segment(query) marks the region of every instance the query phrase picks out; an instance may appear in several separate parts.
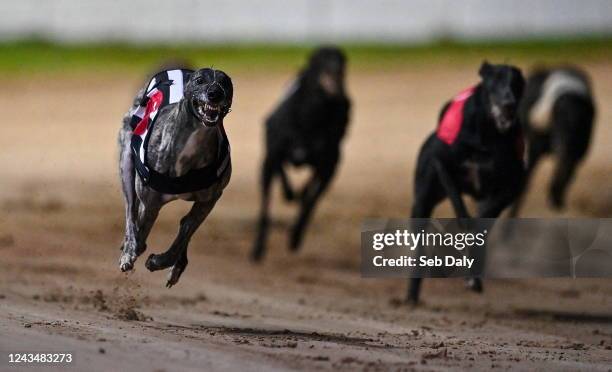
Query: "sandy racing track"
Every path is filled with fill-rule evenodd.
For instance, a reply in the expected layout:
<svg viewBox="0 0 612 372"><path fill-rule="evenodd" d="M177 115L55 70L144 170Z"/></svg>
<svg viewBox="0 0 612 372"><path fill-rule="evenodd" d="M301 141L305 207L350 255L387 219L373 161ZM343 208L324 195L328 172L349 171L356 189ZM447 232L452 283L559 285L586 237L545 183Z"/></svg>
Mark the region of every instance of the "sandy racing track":
<svg viewBox="0 0 612 372"><path fill-rule="evenodd" d="M119 249L123 232L123 207L117 174L116 134L121 118L143 76L88 73L63 76L6 76L0 89L0 347L0 371L28 369L6 364L6 352L43 351L74 352L73 370L171 371L182 370L424 370L469 369L610 370L612 366L612 279L495 280L486 282L483 296L467 292L461 280L428 280L424 286L424 304L414 310L402 305L406 281L362 279L359 272L359 231L363 217L407 217L411 203L412 175L418 146L433 127L440 103L476 79L475 66L414 67L407 69L350 71L349 89L354 99L353 121L344 148L344 160L331 189L317 211L302 250L295 256L287 252L287 229L296 211L276 197L273 206L274 221L267 260L259 267L248 262L258 204L257 182L262 140L262 121L292 74L234 72L235 104L225 123L232 143L234 171L228 190L190 244L190 264L177 287L165 289L165 272L148 273L142 256L132 274L118 272ZM545 192L550 163L541 166L523 215L612 217L612 65L601 62L585 66L593 73L600 110L594 145L571 190L568 209L560 215L547 208ZM149 252L162 252L170 244L188 204L178 202L164 208L149 241ZM450 213L446 203L436 211L441 216ZM293 180L303 179L305 174L295 173Z"/></svg>

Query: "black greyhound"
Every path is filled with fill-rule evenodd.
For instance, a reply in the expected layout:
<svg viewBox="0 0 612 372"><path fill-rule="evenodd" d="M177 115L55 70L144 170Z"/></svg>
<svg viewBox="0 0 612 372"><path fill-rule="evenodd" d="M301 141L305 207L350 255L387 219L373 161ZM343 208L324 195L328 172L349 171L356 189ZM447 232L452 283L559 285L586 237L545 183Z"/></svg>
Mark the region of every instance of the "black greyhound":
<svg viewBox="0 0 612 372"><path fill-rule="evenodd" d="M549 200L554 208L559 209L564 206L566 191L575 173L576 169L588 150L595 116L595 106L589 77L586 73L575 67L563 67L551 69L541 68L534 70L527 81L524 96L519 107L519 117L525 128L528 142L528 160L527 175L528 181L533 170L543 155L550 154L556 157L556 165L549 189ZM511 217L517 216L522 202L521 197L514 205L511 211Z"/></svg>
<svg viewBox="0 0 612 372"><path fill-rule="evenodd" d="M345 92L344 82L346 58L340 49L332 47L324 47L315 51L311 56L308 64L300 73L278 106L266 120L266 152L262 167L261 179L262 195L257 237L252 252L252 260L259 261L264 256L269 221L270 187L272 179L280 175L285 199L289 201L299 199L301 207L297 220L293 226L290 235L290 249L295 251L299 248L305 230L317 201L329 185L340 159L340 144L346 130L349 120L350 101ZM312 168L312 176L298 196L293 192L284 168L288 165L298 166L308 166Z"/></svg>
<svg viewBox="0 0 612 372"><path fill-rule="evenodd" d="M522 190L525 176L525 168L523 160L523 134L516 114L525 83L520 69L507 65L492 65L484 61L479 72L482 81L475 87L465 90L444 106L440 114L437 130L428 138L420 150L415 177L414 203L412 210L412 218L428 218L437 204L448 196L458 219L470 218L462 198L462 194L468 194L478 202L478 218L496 218L508 206L515 201ZM414 303L418 301L422 278L411 278L407 301ZM471 278L468 284L476 291L483 291L480 278ZM415 226L415 231L420 231L424 226Z"/></svg>

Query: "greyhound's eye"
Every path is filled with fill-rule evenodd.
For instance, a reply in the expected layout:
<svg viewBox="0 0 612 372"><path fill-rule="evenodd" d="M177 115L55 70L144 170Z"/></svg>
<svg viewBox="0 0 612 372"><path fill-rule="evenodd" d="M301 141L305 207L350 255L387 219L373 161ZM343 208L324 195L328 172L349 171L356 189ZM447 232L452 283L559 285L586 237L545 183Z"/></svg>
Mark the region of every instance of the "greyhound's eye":
<svg viewBox="0 0 612 372"><path fill-rule="evenodd" d="M197 78L196 78L195 82L197 85L201 85L205 83L203 82L205 82L203 77L199 77Z"/></svg>

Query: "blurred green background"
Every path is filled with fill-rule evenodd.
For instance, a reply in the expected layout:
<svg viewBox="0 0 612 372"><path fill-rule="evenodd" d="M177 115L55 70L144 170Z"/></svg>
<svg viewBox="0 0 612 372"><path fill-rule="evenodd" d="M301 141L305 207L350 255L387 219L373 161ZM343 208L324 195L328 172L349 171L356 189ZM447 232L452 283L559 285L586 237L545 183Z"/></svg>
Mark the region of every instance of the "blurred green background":
<svg viewBox="0 0 612 372"><path fill-rule="evenodd" d="M0 44L0 74L33 73L76 73L94 70L98 72L141 72L158 66L160 61L184 59L198 66L214 66L230 70L264 70L269 68L292 71L302 65L307 53L316 45L274 45L252 44L226 46L186 45L137 47L126 44L102 44L84 45L56 44L38 41L21 41ZM351 62L351 69L391 69L411 65L444 65L477 63L484 58L497 62L528 63L565 63L604 62L612 59L612 38L586 38L588 39L487 42L440 42L407 46L391 45L343 44Z"/></svg>

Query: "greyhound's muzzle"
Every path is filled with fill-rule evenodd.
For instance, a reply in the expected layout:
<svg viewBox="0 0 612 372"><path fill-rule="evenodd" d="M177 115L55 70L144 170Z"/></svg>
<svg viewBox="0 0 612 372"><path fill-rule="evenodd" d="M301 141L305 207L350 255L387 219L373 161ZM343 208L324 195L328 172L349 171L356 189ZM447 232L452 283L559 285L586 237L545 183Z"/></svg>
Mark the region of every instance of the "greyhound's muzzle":
<svg viewBox="0 0 612 372"><path fill-rule="evenodd" d="M197 117L204 124L208 126L215 126L221 117L221 105L209 102L205 99L194 99L192 103Z"/></svg>
<svg viewBox="0 0 612 372"><path fill-rule="evenodd" d="M495 104L492 104L491 111L498 131L502 133L506 132L512 125L515 119L515 110L510 109L505 107L501 107Z"/></svg>

